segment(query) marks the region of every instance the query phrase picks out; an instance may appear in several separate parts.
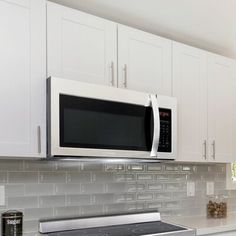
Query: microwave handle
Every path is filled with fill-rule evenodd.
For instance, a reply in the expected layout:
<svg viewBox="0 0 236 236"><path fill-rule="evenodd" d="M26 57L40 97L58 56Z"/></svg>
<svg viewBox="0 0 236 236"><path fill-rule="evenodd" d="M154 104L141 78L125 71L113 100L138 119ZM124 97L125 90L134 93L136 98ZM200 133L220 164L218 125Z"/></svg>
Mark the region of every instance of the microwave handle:
<svg viewBox="0 0 236 236"><path fill-rule="evenodd" d="M160 121L159 108L158 101L156 95L150 95L151 106L153 110L154 124L153 139L151 153L151 157L157 157L159 143L160 131Z"/></svg>

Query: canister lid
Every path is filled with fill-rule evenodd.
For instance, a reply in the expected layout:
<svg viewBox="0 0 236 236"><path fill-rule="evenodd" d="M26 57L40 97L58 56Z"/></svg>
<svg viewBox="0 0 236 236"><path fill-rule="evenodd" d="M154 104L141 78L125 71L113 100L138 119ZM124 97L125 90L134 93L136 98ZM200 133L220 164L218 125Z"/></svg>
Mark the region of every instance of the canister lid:
<svg viewBox="0 0 236 236"><path fill-rule="evenodd" d="M8 211L7 211L3 213L2 214L2 218L15 217L22 217L23 215L23 213L19 211L14 210L10 210Z"/></svg>

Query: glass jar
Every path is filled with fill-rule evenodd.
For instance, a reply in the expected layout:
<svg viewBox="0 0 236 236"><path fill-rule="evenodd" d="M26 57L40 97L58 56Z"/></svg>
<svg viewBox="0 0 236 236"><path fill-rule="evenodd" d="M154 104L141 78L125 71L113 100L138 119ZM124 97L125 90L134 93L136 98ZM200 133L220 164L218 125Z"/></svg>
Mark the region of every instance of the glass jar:
<svg viewBox="0 0 236 236"><path fill-rule="evenodd" d="M207 217L210 218L217 218L215 219L222 218L226 218L227 216L227 197L223 195L216 195L209 197L207 205Z"/></svg>

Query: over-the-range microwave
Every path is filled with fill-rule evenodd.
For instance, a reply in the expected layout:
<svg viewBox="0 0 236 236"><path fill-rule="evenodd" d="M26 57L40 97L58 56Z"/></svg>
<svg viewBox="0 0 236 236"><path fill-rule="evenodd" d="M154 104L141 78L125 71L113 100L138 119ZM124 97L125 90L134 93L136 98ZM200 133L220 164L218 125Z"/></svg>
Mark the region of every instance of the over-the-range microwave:
<svg viewBox="0 0 236 236"><path fill-rule="evenodd" d="M47 80L48 112L48 157L106 157L125 158L158 159L172 160L176 158L177 148L177 102L175 98L171 97L157 95L106 86L91 84L59 78L52 77Z"/></svg>

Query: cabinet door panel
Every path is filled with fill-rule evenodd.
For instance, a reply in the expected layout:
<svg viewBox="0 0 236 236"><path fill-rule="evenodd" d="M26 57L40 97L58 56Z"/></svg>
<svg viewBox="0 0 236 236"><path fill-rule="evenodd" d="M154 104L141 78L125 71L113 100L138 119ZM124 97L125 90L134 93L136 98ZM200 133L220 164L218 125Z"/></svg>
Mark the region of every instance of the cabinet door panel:
<svg viewBox="0 0 236 236"><path fill-rule="evenodd" d="M30 51L29 44L30 46L29 29L29 10L9 2L0 1L0 27L1 43L0 63L2 65L0 72L1 83L0 90L1 97L0 101L0 105L3 109L0 118L0 136L1 154L7 154L13 144L15 147L13 152L18 153L22 153L30 151L30 86L30 73L29 69L30 57Z"/></svg>
<svg viewBox="0 0 236 236"><path fill-rule="evenodd" d="M207 70L206 72L207 59L206 52L199 49L178 43L173 43L173 94L178 100L178 159L184 161L206 161L205 150L204 143L207 139Z"/></svg>
<svg viewBox="0 0 236 236"><path fill-rule="evenodd" d="M81 81L107 85L111 84L112 77L111 64L114 64L113 81L114 85L116 85L116 59L116 47L117 43L116 38L116 24L94 16L72 9L52 3L48 2L47 6L48 34L48 76L56 76Z"/></svg>
<svg viewBox="0 0 236 236"><path fill-rule="evenodd" d="M209 153L212 157L213 161L220 162L231 162L233 158L233 148L234 142L233 138L234 130L234 117L233 112L235 108L234 105L234 99L233 95L236 91L233 91L235 80L233 76L234 72L233 66L234 62L230 59L219 56L213 54L209 54L208 59L208 120L209 140L210 144L209 149ZM215 140L215 147L213 147L213 143ZM212 155L215 151L215 157Z"/></svg>
<svg viewBox="0 0 236 236"><path fill-rule="evenodd" d="M45 16L45 2L36 0L26 1L17 0L11 1L0 1L0 33L1 37L0 52L0 62L1 66L0 75L0 80L1 84L0 89L0 107L1 111L0 122L0 156L39 156L45 154L46 148L45 132L42 127L45 127L45 112L44 99L46 95L44 88L46 88L45 76L46 68L46 64L42 64L45 59L45 34L44 30ZM41 126L43 138L42 142L43 146L41 155L38 152L37 126Z"/></svg>
<svg viewBox="0 0 236 236"><path fill-rule="evenodd" d="M124 83L127 83L127 88L142 91L161 94L166 95L171 95L171 88L172 84L171 77L171 41L148 33L125 26L119 25L118 28L118 53L119 69L118 73L119 79L119 87L124 87ZM127 71L125 72L123 71L126 64Z"/></svg>

